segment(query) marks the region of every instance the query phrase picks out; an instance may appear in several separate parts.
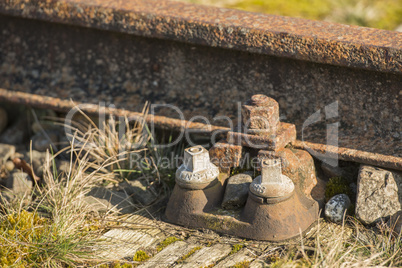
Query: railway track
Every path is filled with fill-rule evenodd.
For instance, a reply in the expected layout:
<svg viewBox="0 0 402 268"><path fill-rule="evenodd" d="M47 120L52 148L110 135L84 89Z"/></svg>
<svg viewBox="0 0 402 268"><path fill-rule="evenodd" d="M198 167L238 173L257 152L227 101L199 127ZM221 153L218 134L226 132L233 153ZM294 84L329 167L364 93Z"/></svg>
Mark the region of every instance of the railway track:
<svg viewBox="0 0 402 268"><path fill-rule="evenodd" d="M191 120L192 116L205 116L213 126L206 132L226 128L225 121L218 121L217 116L225 115L235 120L240 103L256 92L268 95L279 101L282 120L295 124L298 132L298 147L310 147L319 152L329 150L342 159L402 170L401 134L402 33L300 19L259 14L166 1L133 1L121 3L102 0L90 3L82 0L45 2L36 0L25 1L5 1L0 4L1 37L0 56L2 63L0 74L1 100L57 109L68 109L73 106L67 100L84 103L114 105L115 110L139 112L146 100L155 105L154 116L149 118L157 126L180 129L191 128L205 130L204 122L188 124L173 120L178 117L176 111L163 106L169 104L177 106L183 113L182 119ZM339 139L336 147L327 148L325 127L327 123L339 122ZM336 118L325 118L325 107L333 103L337 105ZM305 126L306 120L318 111L322 115L319 122L311 126Z"/></svg>
<svg viewBox="0 0 402 268"><path fill-rule="evenodd" d="M42 1L36 0L7 0L0 2L0 101L67 112L77 105L88 114L106 113L146 121L149 125L168 130L197 132L212 136L217 133L224 135L231 130L223 116L238 124L240 105L253 94L265 94L277 100L280 108L281 121L296 124L297 138L291 146L333 158L402 171L401 121L402 67L402 33L323 22L253 13L160 0L107 1L67 0ZM137 215L127 220L128 225L143 225L133 230L113 230L104 236L120 244L115 253L124 254L115 258L131 257L138 249L145 249L156 253L140 267L169 266L192 266L209 263L224 267L246 262L252 267L260 267L268 244L251 243L235 254L231 254L232 244L241 241L234 238L222 237L210 245L208 239L203 242L186 240L189 230ZM156 244L172 234L183 238L159 252L155 252ZM336 143L327 142L330 127L338 133ZM146 101L150 103L151 113L145 118L141 112ZM179 262L196 246L197 251L184 262ZM337 229L337 225L324 223L324 230ZM195 116L202 116L203 120L193 120ZM179 108L180 114L172 106Z"/></svg>

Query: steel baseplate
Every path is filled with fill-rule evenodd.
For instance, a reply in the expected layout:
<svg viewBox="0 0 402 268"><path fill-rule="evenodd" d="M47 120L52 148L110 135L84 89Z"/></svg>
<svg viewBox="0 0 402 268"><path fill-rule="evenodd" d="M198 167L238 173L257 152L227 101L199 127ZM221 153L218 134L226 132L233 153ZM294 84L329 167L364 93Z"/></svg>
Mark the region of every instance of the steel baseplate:
<svg viewBox="0 0 402 268"><path fill-rule="evenodd" d="M274 241L286 240L298 236L304 232L315 222L319 215L319 204L311 197L312 190L317 183L313 158L305 151L284 148L289 142L294 141L295 133L294 125L279 122L279 107L276 101L264 95L255 95L242 106L243 125L239 126L242 131L236 132L229 132L226 139L214 145L208 153L203 147L197 146L186 149L184 155L184 164L176 171L176 184L166 209L166 217L168 221L188 227L212 229L219 232L250 239ZM231 168L239 166L242 155L248 150L258 151L260 175L254 178L249 185L245 183L243 187L248 187L248 194L240 208L234 210L222 209L221 204L224 196ZM238 192L229 193L238 197Z"/></svg>
<svg viewBox="0 0 402 268"><path fill-rule="evenodd" d="M272 241L280 241L289 239L298 236L303 232L307 230L318 217L319 210L317 202L307 198L297 188L290 196L283 200L279 198L272 200L268 198L262 198L250 193L246 204L243 209L235 210L224 210L220 209L220 205L224 191L224 183L228 175L221 172L218 182L215 185L205 189L199 190L192 190L183 188L176 184L166 210L166 218L170 222L192 228L201 228L210 229L218 232L249 239Z"/></svg>
<svg viewBox="0 0 402 268"><path fill-rule="evenodd" d="M264 169L264 159L261 163L261 175L256 177L250 187L246 203L243 208L231 210L222 209L221 205L229 174L221 172L213 182L201 189L197 184L191 190L190 183L184 186L177 182L167 206L165 214L168 221L191 228L204 228L249 239L273 241L282 241L298 236L309 228L317 220L319 213L319 204L310 197L311 187L306 188L306 184L315 185L316 181L309 179L302 180L294 177L290 178L282 174L279 167L279 182L271 178L275 172ZM294 174L288 170L293 170L304 178L311 177L311 169L299 166L310 162L300 157L291 164L287 164L284 173L289 175ZM282 162L283 155L270 155L271 159ZM280 184L282 178L286 183ZM181 176L177 174L176 180Z"/></svg>

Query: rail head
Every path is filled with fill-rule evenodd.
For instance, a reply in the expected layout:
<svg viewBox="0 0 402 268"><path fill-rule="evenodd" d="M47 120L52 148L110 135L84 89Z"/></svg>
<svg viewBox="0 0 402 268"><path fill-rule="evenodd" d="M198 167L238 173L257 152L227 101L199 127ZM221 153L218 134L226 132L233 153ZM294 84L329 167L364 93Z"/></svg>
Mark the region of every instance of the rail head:
<svg viewBox="0 0 402 268"><path fill-rule="evenodd" d="M327 64L385 72L402 73L402 33L362 27L344 25L321 21L313 21L304 19L262 14L162 0L140 0L122 1L98 0L94 1L84 0L54 0L50 1L32 0L6 0L0 2L0 13L20 17L121 32L153 38L159 38L195 44L225 48Z"/></svg>

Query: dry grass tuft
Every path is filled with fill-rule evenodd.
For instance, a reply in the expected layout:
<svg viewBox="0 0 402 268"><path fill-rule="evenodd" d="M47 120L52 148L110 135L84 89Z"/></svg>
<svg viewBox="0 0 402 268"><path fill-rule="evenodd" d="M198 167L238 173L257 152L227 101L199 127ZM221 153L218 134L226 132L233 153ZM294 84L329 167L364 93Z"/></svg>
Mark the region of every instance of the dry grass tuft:
<svg viewBox="0 0 402 268"><path fill-rule="evenodd" d="M100 128L85 115L91 125L85 129L82 125L78 127L67 126L73 129L70 146L53 155L48 152L44 167L43 185L36 185L31 196L25 196L10 202L5 202L2 206L3 214L0 214L0 244L4 246L0 247L0 267L14 266L19 267L35 266L42 267L60 267L81 265L86 266L98 263L112 261L98 258L95 253L100 248L109 246L106 241L100 239L102 233L106 231L112 223L116 221L117 215L111 211L101 215L93 211L83 199L93 187L105 185L121 181L125 174L119 170L131 170L128 159L130 154L145 151L148 135L144 135L144 124L140 122L131 127L126 118L117 122L112 117ZM67 172L58 174L55 163L57 155L69 153L70 165Z"/></svg>
<svg viewBox="0 0 402 268"><path fill-rule="evenodd" d="M269 255L265 256L268 263L273 267L400 267L402 264L402 243L401 236L395 236L385 224L378 230L374 230L368 229L362 225L354 218L349 218L340 226L320 220L316 228L314 235L301 239L299 245L292 244L274 248Z"/></svg>

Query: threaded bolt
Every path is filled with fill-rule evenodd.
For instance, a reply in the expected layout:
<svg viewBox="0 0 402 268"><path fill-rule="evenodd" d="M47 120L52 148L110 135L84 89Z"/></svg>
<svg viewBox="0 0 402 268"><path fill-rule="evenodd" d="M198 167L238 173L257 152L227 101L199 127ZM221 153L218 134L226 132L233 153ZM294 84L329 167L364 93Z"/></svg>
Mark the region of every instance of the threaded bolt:
<svg viewBox="0 0 402 268"><path fill-rule="evenodd" d="M278 158L269 158L261 160L261 175L255 178L250 185L250 192L258 196L266 198L271 198L284 197L288 196L292 194L294 190L294 184L292 180L286 176L281 173L281 160Z"/></svg>

